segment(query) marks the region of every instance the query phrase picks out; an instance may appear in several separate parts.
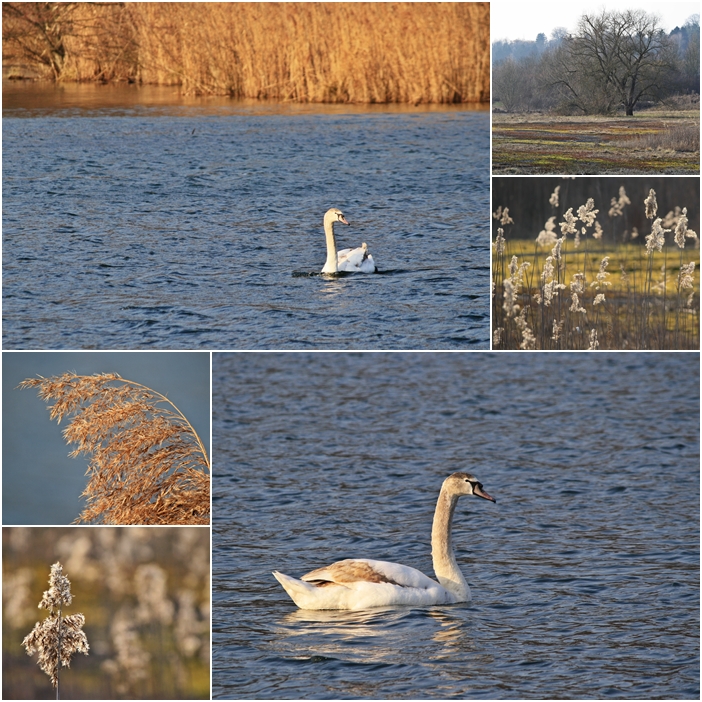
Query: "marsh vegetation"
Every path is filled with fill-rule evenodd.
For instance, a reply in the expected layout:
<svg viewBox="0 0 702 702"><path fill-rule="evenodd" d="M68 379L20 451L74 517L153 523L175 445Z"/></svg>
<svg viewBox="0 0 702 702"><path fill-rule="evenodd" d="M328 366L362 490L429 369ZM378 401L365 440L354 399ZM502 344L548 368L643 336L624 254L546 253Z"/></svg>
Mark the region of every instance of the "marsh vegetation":
<svg viewBox="0 0 702 702"><path fill-rule="evenodd" d="M655 16L639 10L602 11L582 15L573 33L558 28L549 40L541 33L535 42L494 42L493 47L493 173L557 173L580 174L629 173L699 173L699 15L692 15L683 26L666 33Z"/></svg>
<svg viewBox="0 0 702 702"><path fill-rule="evenodd" d="M549 195L544 191L545 181L499 179L493 192L501 200L494 212L493 265L493 349L699 349L699 185L695 179L679 179L667 184L660 211L655 190L649 189L644 197L645 183L628 181L626 187L601 180L561 181ZM539 223L529 216L530 211L543 213L543 206L529 208L527 197L540 198L550 214ZM607 188L611 189L609 206L599 197Z"/></svg>
<svg viewBox="0 0 702 702"><path fill-rule="evenodd" d="M481 102L489 100L489 3L3 3L3 74L17 78L31 76L60 81L126 81L147 84L178 86L184 93L305 102L358 103L448 103Z"/></svg>

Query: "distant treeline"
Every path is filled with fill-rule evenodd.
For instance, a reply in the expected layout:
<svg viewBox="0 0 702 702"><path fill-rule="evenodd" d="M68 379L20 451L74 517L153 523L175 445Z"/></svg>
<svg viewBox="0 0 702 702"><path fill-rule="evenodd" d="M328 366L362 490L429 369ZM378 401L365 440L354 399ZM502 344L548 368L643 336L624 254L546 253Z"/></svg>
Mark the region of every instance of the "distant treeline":
<svg viewBox="0 0 702 702"><path fill-rule="evenodd" d="M490 88L489 3L3 3L3 75L11 78L32 77L64 81L118 81L180 86L184 93L305 102L404 103L455 103L488 101Z"/></svg>
<svg viewBox="0 0 702 702"><path fill-rule="evenodd" d="M550 39L543 33L539 33L535 40L497 40L492 43L492 61L494 66L498 66L501 62L509 59L518 60L529 57L537 57L548 49L555 49L569 33L565 27L558 27L551 31ZM691 48L699 53L699 22L697 16L693 16L681 27L676 27L667 35L677 44L679 56L684 56L692 44Z"/></svg>
<svg viewBox="0 0 702 702"><path fill-rule="evenodd" d="M692 16L682 28L678 27L667 34L660 28L657 17L641 11L602 12L583 15L572 34L561 28L554 30L550 40L541 32L534 41L501 41L493 43L493 104L506 112L551 111L563 114L607 114L622 109L630 116L636 107L660 101L674 95L700 95L700 38L699 15Z"/></svg>

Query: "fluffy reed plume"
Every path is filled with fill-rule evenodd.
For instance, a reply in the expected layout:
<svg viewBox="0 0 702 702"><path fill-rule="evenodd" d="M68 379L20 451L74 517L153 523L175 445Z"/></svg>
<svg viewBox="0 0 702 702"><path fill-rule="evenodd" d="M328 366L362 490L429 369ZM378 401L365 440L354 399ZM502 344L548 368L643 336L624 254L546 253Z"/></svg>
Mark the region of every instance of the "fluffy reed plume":
<svg viewBox="0 0 702 702"><path fill-rule="evenodd" d="M55 80L125 80L148 84L179 85L185 93L305 102L380 103L398 102L424 103L488 102L490 81L489 3L357 3L353 2L229 3L161 2L128 3L3 3L3 53L6 61L27 64Z"/></svg>
<svg viewBox="0 0 702 702"><path fill-rule="evenodd" d="M163 395L141 384L124 379L115 373L80 376L72 373L54 377L25 379L20 385L21 389L38 388L41 399L55 402L50 407L50 418L60 422L65 416L73 416L62 433L68 444L77 444L69 456L76 457L82 453L91 456L87 472L89 480L83 494L87 502L76 523L107 524L208 524L210 508L210 466L204 445L192 426L176 406Z"/></svg>
<svg viewBox="0 0 702 702"><path fill-rule="evenodd" d="M664 217L659 217L656 191L650 189L639 214L650 220L650 233L638 242L624 227L632 215L625 209L632 204L623 186L607 212L610 222L607 233L614 239L614 220L621 222L622 242L607 242L594 198L587 196L588 185L579 188L579 197L585 196L585 205L566 207L567 189L555 190L549 197L544 188L541 196L549 198L549 205L561 213L550 217L535 239L513 239L504 231L514 222L507 206L501 205L493 214L497 236L493 243L492 268L492 348L507 349L687 349L699 347L699 283L696 279L697 234L688 228L688 208L675 207ZM670 249L678 251L677 270L670 260ZM527 228L520 211L515 215L522 231ZM518 198L528 207L523 190L515 189ZM540 223L532 222L533 232L539 231Z"/></svg>
<svg viewBox="0 0 702 702"><path fill-rule="evenodd" d="M81 630L85 623L85 617L79 613L62 617L62 608L71 604L70 581L63 574L61 563L57 562L51 566L49 582L51 588L44 592L39 607L49 610L49 616L42 622L37 622L32 632L25 637L22 644L26 649L29 656L38 651L39 655L38 663L41 669L50 677L52 685L56 688L56 699L60 699L59 682L60 667L70 667L70 661L73 654L79 652L88 655L89 645L85 633Z"/></svg>

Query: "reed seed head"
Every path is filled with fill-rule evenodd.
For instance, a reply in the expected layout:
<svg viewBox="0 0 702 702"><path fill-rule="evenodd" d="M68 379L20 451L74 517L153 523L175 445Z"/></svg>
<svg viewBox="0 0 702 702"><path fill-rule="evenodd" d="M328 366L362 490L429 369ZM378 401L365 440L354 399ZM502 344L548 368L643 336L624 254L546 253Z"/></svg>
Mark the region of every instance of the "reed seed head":
<svg viewBox="0 0 702 702"><path fill-rule="evenodd" d="M552 216L545 224L543 229L536 238L536 242L538 246L546 247L550 247L554 246L557 240L557 236L555 232L556 225L555 222L556 217Z"/></svg>
<svg viewBox="0 0 702 702"><path fill-rule="evenodd" d="M565 235L562 237L557 239L553 249L552 250L552 255L554 260L559 261L561 260L561 250L563 242L565 239Z"/></svg>
<svg viewBox="0 0 702 702"><path fill-rule="evenodd" d="M585 205L579 207L578 212L578 219L588 227L591 227L594 223L599 210L594 208L594 198L588 198Z"/></svg>
<svg viewBox="0 0 702 702"><path fill-rule="evenodd" d="M203 443L184 415L164 395L113 373L83 376L67 373L57 377L25 379L19 388L38 388L41 399L55 401L50 407L50 417L60 422L64 417L72 416L63 432L66 442L76 445L70 456L89 455L88 483L83 494L87 499L86 506L76 522L112 524L208 524L210 507L209 461Z"/></svg>
<svg viewBox="0 0 702 702"><path fill-rule="evenodd" d="M579 295L584 292L585 282L585 275L582 273L577 273L572 276L570 284L570 290L575 293Z"/></svg>
<svg viewBox="0 0 702 702"><path fill-rule="evenodd" d="M509 208L504 207L502 211L500 218L500 223L503 227L509 224L515 223L509 214Z"/></svg>
<svg viewBox="0 0 702 702"><path fill-rule="evenodd" d="M652 231L646 238L646 251L650 256L655 248L660 253L665 243L665 233L672 231L669 229L664 229L661 224L662 219L658 218L653 222Z"/></svg>
<svg viewBox="0 0 702 702"><path fill-rule="evenodd" d="M504 230L501 228L497 228L497 236L494 243L495 249L497 255L501 255L505 252L506 241L504 237Z"/></svg>
<svg viewBox="0 0 702 702"><path fill-rule="evenodd" d="M619 198L611 198L611 206L608 213L611 218L623 215L624 206L632 203L628 197L623 186L619 187Z"/></svg>
<svg viewBox="0 0 702 702"><path fill-rule="evenodd" d="M579 299L578 293L572 290L571 295L571 299L572 303L569 309L570 311L575 312L586 313L586 310L582 306Z"/></svg>
<svg viewBox="0 0 702 702"><path fill-rule="evenodd" d="M681 266L678 278L678 285L679 289L692 289L694 286L694 282L695 260L687 264Z"/></svg>
<svg viewBox="0 0 702 702"><path fill-rule="evenodd" d="M589 340L589 346L588 350L596 350L599 346L597 330L595 329L591 329Z"/></svg>
<svg viewBox="0 0 702 702"><path fill-rule="evenodd" d="M679 215L675 229L674 241L680 249L684 248L688 221L687 214L687 209L685 206Z"/></svg>
<svg viewBox="0 0 702 702"><path fill-rule="evenodd" d="M572 212L572 208L569 208L564 215L564 221L560 223L561 232L564 237L568 234L574 234L578 231L575 224L577 219Z"/></svg>
<svg viewBox="0 0 702 702"><path fill-rule="evenodd" d="M63 574L62 565L58 562L51 566L49 582L51 588L44 592L39 608L47 609L51 614L42 622L37 622L33 630L24 639L22 644L26 649L28 655L39 652L38 665L50 677L53 687L58 687L60 667L70 667L71 656L78 651L88 656L89 648L88 640L82 629L86 621L82 614L62 616L62 607L70 605L72 598L69 579Z"/></svg>
<svg viewBox="0 0 702 702"><path fill-rule="evenodd" d="M514 317L518 312L520 308L516 301L516 291L511 279L505 279L503 283L504 292L503 293L504 300L503 305L503 309L508 317Z"/></svg>
<svg viewBox="0 0 702 702"><path fill-rule="evenodd" d="M563 320L559 322L554 318L553 323L552 340L557 342L560 338L564 324Z"/></svg>
<svg viewBox="0 0 702 702"><path fill-rule="evenodd" d="M599 290L601 286L612 286L611 282L606 281L610 274L606 271L609 261L609 256L605 256L602 260L600 264L600 268L595 280L590 285L590 287L595 287L596 290Z"/></svg>
<svg viewBox="0 0 702 702"><path fill-rule="evenodd" d="M644 200L645 208L645 214L646 218L650 219L654 219L656 217L658 204L657 205L656 194L654 190L650 189L648 197Z"/></svg>

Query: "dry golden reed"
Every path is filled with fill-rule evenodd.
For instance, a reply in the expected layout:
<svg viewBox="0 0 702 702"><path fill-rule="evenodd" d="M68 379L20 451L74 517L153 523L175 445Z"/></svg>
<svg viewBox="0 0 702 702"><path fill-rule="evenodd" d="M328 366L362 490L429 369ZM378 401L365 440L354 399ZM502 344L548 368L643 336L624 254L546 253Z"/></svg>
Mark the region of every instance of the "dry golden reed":
<svg viewBox="0 0 702 702"><path fill-rule="evenodd" d="M210 506L210 465L204 445L187 419L169 399L146 386L121 378L116 372L86 376L67 373L54 377L25 379L19 388L38 388L41 399L55 402L50 407L50 418L59 422L66 416L72 417L63 432L66 442L77 446L69 455L73 457L83 454L91 456L87 472L89 480L83 494L87 504L76 522L95 524L209 524Z"/></svg>
<svg viewBox="0 0 702 702"><path fill-rule="evenodd" d="M45 73L57 80L127 80L150 84L180 86L184 93L305 102L358 103L449 103L489 101L489 3L350 3L113 3L3 3L3 60L43 66ZM37 33L37 18L53 31ZM62 15L56 21L50 13Z"/></svg>

